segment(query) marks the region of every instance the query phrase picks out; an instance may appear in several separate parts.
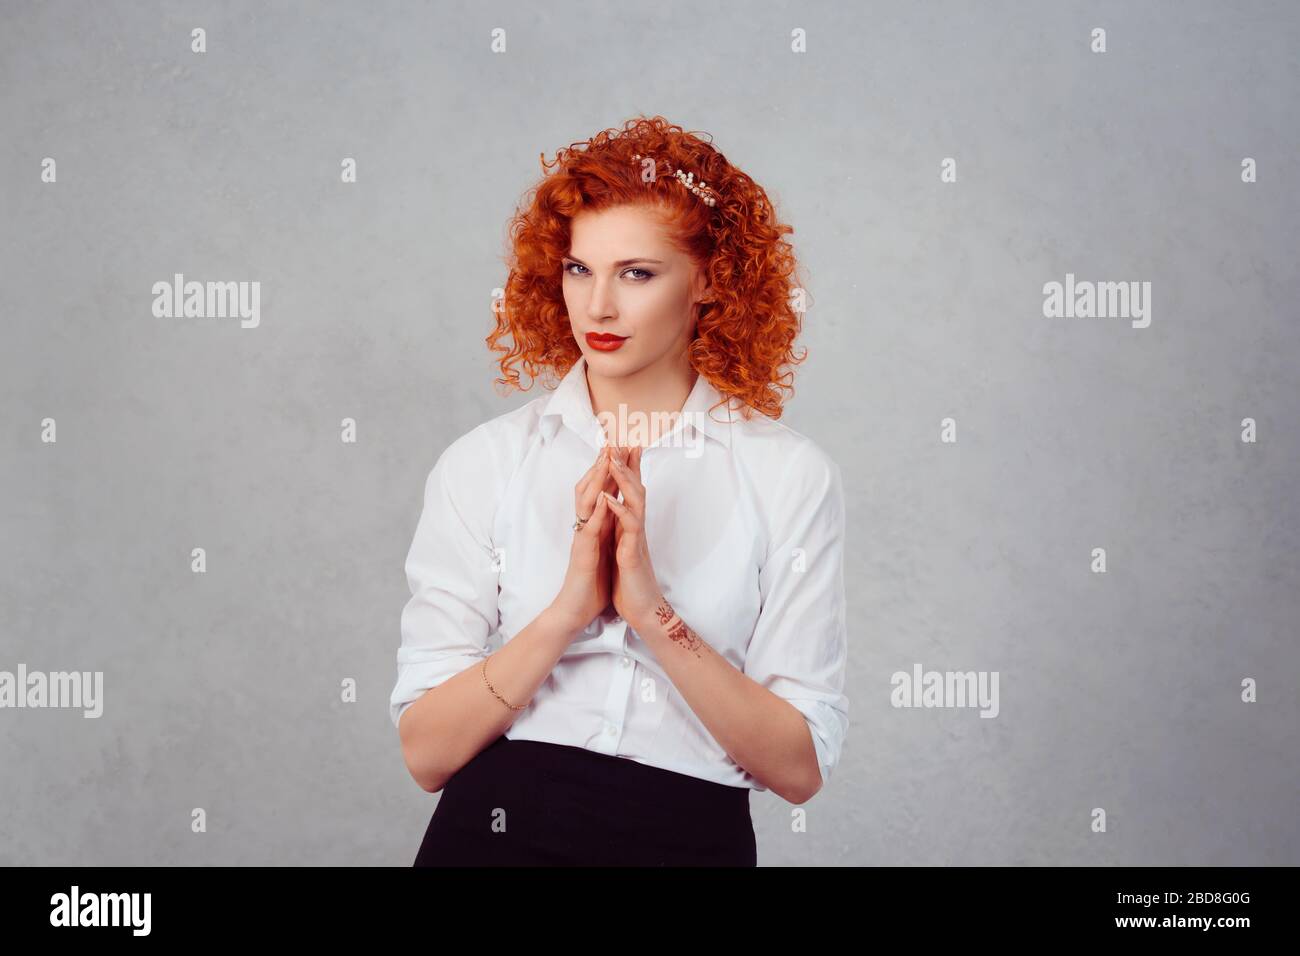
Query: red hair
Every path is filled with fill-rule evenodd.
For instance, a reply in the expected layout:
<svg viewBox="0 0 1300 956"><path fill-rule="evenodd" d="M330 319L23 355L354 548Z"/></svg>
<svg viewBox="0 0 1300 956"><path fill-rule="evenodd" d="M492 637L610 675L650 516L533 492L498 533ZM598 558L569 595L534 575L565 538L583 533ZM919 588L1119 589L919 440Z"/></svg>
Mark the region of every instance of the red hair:
<svg viewBox="0 0 1300 956"><path fill-rule="evenodd" d="M534 380L541 372L558 381L583 355L572 333L563 295L561 260L569 251L571 222L577 214L625 205L651 206L660 210L671 228L672 241L708 275L714 300L700 304L696 332L688 353L691 366L727 398L739 398L745 418L751 408L778 419L794 373L787 368L806 360L791 349L801 327L801 314L790 302L797 268L791 245L782 237L794 229L778 221L765 191L710 144L659 117L642 117L558 151L550 164L542 154L542 170L556 169L531 189L511 220L509 270L503 298L494 304L495 330L485 339L491 351L500 352L501 384L523 390L516 363ZM710 207L673 177L679 167L719 197ZM636 153L658 161L654 181L644 182ZM509 334L510 346L497 344Z"/></svg>

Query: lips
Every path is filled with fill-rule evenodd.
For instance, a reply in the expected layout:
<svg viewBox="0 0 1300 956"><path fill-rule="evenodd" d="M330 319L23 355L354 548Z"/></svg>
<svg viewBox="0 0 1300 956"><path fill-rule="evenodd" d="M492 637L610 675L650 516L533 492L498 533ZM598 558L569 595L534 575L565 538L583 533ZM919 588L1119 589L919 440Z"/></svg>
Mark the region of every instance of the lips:
<svg viewBox="0 0 1300 956"><path fill-rule="evenodd" d="M615 335L610 333L587 333L585 337L589 346L597 350L604 351L612 351L618 349L626 339L628 337Z"/></svg>

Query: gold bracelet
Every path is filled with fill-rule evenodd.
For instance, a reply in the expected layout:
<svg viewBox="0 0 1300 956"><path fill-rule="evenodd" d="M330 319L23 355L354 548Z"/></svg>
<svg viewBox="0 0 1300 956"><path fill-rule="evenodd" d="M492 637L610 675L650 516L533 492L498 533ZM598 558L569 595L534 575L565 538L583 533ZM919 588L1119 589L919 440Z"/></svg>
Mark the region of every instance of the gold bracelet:
<svg viewBox="0 0 1300 956"><path fill-rule="evenodd" d="M513 710L520 710L525 709L526 705L517 705L511 704L502 697L489 682L486 671L488 657L487 659L485 656L481 669L484 682L492 694Z"/></svg>

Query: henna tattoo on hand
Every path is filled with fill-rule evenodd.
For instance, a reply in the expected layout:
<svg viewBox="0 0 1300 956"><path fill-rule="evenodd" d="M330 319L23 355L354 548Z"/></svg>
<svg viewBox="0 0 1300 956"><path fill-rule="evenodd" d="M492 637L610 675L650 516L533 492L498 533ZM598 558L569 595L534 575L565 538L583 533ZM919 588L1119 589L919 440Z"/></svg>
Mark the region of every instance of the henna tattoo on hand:
<svg viewBox="0 0 1300 956"><path fill-rule="evenodd" d="M701 651L703 640L678 617L673 624L676 612L665 598L655 610L656 617L659 623L667 628L669 638L684 648L693 652L699 658L703 657Z"/></svg>

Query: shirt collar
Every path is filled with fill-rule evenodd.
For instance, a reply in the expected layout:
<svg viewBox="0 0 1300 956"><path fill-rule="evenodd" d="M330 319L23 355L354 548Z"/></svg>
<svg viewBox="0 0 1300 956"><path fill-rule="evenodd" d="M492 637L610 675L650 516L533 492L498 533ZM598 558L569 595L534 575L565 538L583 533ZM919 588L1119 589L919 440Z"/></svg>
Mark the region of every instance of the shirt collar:
<svg viewBox="0 0 1300 956"><path fill-rule="evenodd" d="M550 442L563 423L597 447L602 431L592 407L586 379L586 357L581 355L563 378L544 406L540 425L545 441ZM729 449L731 445L731 428L736 419L734 399L710 412L724 397L703 375L697 375L696 381L681 410L686 420L684 427L690 428Z"/></svg>

